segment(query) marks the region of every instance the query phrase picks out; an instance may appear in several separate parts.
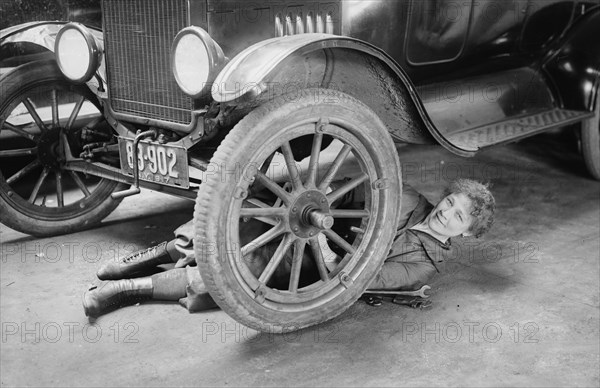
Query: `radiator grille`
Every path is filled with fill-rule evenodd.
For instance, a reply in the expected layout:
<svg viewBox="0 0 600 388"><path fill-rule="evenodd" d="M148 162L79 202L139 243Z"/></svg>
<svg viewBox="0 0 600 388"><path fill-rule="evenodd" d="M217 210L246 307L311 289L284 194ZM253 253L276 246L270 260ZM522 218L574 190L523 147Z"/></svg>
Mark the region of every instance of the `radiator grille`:
<svg viewBox="0 0 600 388"><path fill-rule="evenodd" d="M181 124L190 124L191 118L192 100L179 89L171 71L170 60L170 46L178 31L187 26L188 20L187 0L103 0L104 35L110 103L114 111L141 117Z"/></svg>

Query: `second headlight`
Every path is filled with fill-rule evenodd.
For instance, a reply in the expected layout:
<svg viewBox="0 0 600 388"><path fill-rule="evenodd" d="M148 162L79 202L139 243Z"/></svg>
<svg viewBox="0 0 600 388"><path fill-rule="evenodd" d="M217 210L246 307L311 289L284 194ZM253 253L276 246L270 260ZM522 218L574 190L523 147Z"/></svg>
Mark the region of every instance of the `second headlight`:
<svg viewBox="0 0 600 388"><path fill-rule="evenodd" d="M199 27L192 26L185 28L178 33L174 40L171 51L171 55L172 71L179 86L183 92L195 98L200 96L210 90L211 85L224 62L224 55L222 50L216 42L210 37L206 31Z"/></svg>

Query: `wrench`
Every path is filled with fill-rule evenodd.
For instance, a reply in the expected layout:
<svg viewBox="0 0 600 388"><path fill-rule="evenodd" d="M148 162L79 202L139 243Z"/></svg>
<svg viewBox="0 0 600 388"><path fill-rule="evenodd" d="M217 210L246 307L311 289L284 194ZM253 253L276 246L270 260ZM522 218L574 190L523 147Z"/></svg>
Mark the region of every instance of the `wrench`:
<svg viewBox="0 0 600 388"><path fill-rule="evenodd" d="M424 293L432 287L425 285L418 290L414 291L401 291L379 290L366 290L364 294L371 295L391 295L396 296L398 295L417 296L424 298L428 298L430 296Z"/></svg>

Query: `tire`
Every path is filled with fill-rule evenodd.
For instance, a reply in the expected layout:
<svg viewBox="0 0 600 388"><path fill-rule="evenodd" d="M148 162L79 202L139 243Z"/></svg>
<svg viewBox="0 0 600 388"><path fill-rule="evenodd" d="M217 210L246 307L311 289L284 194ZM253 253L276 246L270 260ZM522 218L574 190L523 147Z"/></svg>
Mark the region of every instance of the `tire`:
<svg viewBox="0 0 600 388"><path fill-rule="evenodd" d="M591 175L597 180L600 180L600 93L597 93L596 97L595 116L582 123L581 137L582 139L582 152L586 166Z"/></svg>
<svg viewBox="0 0 600 388"><path fill-rule="evenodd" d="M74 232L97 224L117 207L120 201L111 198L112 192L127 187L117 182L66 170L61 162L61 152L58 147L61 132L66 135L70 149L78 157L84 143L79 131L87 124L91 124L96 132L102 135L98 140L111 136L110 128L103 118L97 98L85 85L77 86L70 83L63 77L54 61L40 61L23 65L0 77L1 100L0 105L0 222L20 232L37 236L48 236ZM79 110L74 109L80 104Z"/></svg>
<svg viewBox="0 0 600 388"><path fill-rule="evenodd" d="M396 228L401 192L400 164L394 144L385 126L372 110L357 100L343 93L321 89L306 89L294 97L282 96L259 107L250 113L235 126L220 145L211 160L209 171L199 191L195 208L195 253L201 275L211 295L222 309L239 322L256 330L279 333L304 328L336 317L358 299L380 268L389 250ZM309 166L301 175L293 166L295 153L303 154L299 146L308 144L308 161L323 153L318 151L333 139L337 139L341 149L332 153L342 161L352 153L359 167L352 177L340 182L342 170L335 168L335 162L314 175L316 169ZM279 164L284 171L282 183L271 174ZM325 263L333 251L338 257L337 263ZM351 195L363 199L347 205L346 197ZM266 209L246 209L255 205ZM275 163L277 157L284 162Z"/></svg>

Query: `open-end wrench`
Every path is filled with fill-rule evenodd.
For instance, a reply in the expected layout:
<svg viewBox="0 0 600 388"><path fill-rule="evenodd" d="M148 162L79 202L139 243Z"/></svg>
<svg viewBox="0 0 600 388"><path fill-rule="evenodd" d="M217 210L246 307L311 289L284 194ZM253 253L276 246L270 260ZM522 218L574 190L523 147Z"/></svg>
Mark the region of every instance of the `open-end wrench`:
<svg viewBox="0 0 600 388"><path fill-rule="evenodd" d="M399 291L381 290L377 290L369 289L364 292L364 294L369 295L386 295L395 296L399 295L414 296L418 296L423 298L427 298L430 296L424 293L432 287L425 285L418 290L414 291Z"/></svg>

